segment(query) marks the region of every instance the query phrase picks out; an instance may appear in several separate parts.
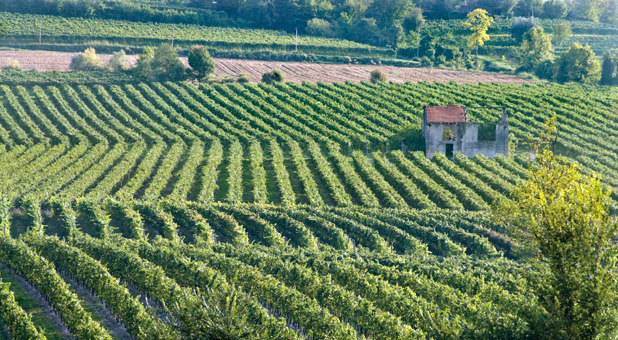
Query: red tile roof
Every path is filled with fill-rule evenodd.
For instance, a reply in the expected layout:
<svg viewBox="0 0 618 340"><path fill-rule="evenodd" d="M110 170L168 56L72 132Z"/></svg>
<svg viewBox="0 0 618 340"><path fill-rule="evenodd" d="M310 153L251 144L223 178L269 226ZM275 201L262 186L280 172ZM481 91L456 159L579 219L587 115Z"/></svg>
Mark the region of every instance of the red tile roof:
<svg viewBox="0 0 618 340"><path fill-rule="evenodd" d="M465 112L463 107L459 106L427 106L427 124L436 123L466 123L468 122L465 116Z"/></svg>

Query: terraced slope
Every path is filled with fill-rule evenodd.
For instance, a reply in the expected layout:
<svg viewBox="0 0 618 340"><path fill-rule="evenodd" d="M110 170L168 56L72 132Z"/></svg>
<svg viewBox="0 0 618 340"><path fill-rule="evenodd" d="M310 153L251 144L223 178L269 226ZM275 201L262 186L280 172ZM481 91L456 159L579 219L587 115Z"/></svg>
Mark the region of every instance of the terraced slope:
<svg viewBox="0 0 618 340"><path fill-rule="evenodd" d="M32 196L41 201L55 196L84 197L99 201L108 196L155 201L160 198L201 202L264 203L287 205L388 207L393 208L435 208L483 210L496 199L505 199L515 184L525 176L530 162L524 157L488 159L482 155L470 160L458 156L451 160L438 156L429 162L420 152L412 150L405 154L391 148L401 144L395 135L405 127L419 128L423 104L449 104L454 103L472 106L507 106L513 144L519 144L541 131L544 121L556 113L561 130L558 150L591 170L599 172L608 186L618 188L616 168L618 141L614 132L618 125L615 105L618 100L614 90L564 86L464 85L433 83L372 85L367 83L303 84L204 86L198 88L177 82L112 86L10 87L0 85L0 139L4 150L0 159L0 191L13 198ZM493 121L498 117L490 112L469 110L473 120Z"/></svg>
<svg viewBox="0 0 618 340"><path fill-rule="evenodd" d="M521 319L524 281L520 278L521 264L499 256L499 252L510 254L512 244L481 214L437 211L427 213L378 209L344 209L284 208L276 206L219 204L122 202L110 199L101 204L80 198L75 204L58 200L42 206L26 203L18 210L3 206L12 220L4 220L14 238L6 234L0 237L0 262L8 264L51 302L74 337L91 331L93 338L122 337L123 331L137 338L150 338L159 331L173 338L180 336L167 327L167 319L181 318L182 322L204 322L194 313L189 316L149 313L161 308L163 302L190 306L210 289L229 293L237 290L239 307L250 311L247 323L264 328L264 338L323 338L352 339L363 336L379 339L406 339L468 337L493 337L508 330L521 337L528 327ZM90 290L98 296L105 309L80 312L80 306L87 305ZM80 302L67 307L54 294L58 291ZM102 317L108 312L123 326L114 330ZM38 267L49 268L44 279L33 276ZM33 328L40 321L32 319Z"/></svg>

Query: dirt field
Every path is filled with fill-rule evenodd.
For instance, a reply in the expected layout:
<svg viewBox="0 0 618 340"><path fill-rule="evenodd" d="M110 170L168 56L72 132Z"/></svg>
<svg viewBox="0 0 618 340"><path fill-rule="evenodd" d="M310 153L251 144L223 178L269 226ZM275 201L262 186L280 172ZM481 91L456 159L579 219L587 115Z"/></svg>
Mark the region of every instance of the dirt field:
<svg viewBox="0 0 618 340"><path fill-rule="evenodd" d="M521 84L531 82L523 77L493 73L446 70L423 68L404 68L389 66L350 65L320 64L289 62L277 62L225 59L216 59L216 69L215 74L220 77L225 76L235 77L240 72L248 73L253 82L259 82L262 74L276 68L280 68L286 75L286 80L294 82L310 81L335 82L369 80L371 70L378 68L388 74L390 81L399 82L437 81L444 82L455 81L459 83L475 83L482 82L511 83ZM0 51L0 66L4 66L11 60L17 60L24 71L35 69L42 71L68 71L73 53L63 53L39 51ZM107 62L112 55L99 55L103 63ZM134 62L136 56L129 56L130 61ZM181 58L182 62L187 63L186 58Z"/></svg>

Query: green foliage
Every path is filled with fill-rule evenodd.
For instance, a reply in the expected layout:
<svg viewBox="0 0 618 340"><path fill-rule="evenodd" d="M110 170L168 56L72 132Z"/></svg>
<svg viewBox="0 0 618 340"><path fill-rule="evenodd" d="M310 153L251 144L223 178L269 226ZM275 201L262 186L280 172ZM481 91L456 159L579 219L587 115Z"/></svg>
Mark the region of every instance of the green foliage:
<svg viewBox="0 0 618 340"><path fill-rule="evenodd" d="M375 83L382 82L387 82L388 80L388 75L385 73L380 69L376 69L370 72L370 81L375 84Z"/></svg>
<svg viewBox="0 0 618 340"><path fill-rule="evenodd" d="M199 78L203 78L209 75L214 72L215 68L215 64L214 60L210 55L207 48L204 46L195 46L189 51L188 58L189 65L195 74Z"/></svg>
<svg viewBox="0 0 618 340"><path fill-rule="evenodd" d="M306 29L307 33L313 35L326 37L330 37L334 36L334 32L331 23L323 19L317 18L313 18L307 22Z"/></svg>
<svg viewBox="0 0 618 340"><path fill-rule="evenodd" d="M563 0L549 0L544 3L543 8L543 15L545 18L556 19L560 19L566 17L568 10L567 3Z"/></svg>
<svg viewBox="0 0 618 340"><path fill-rule="evenodd" d="M555 339L593 339L599 337L613 337L618 326L616 306L618 299L616 292L618 275L616 271L618 248L613 241L618 234L618 221L610 215L611 196L605 189L596 174L584 175L580 166L560 157L554 156L552 149L557 137L555 117L546 123L547 129L534 143L536 154L536 165L529 170L529 178L520 184L512 193L512 202L497 205L493 210L496 215L512 224L524 244L530 245L533 252L538 253L534 265L534 289L543 308L542 316L535 316L531 323L537 323L545 337Z"/></svg>
<svg viewBox="0 0 618 340"><path fill-rule="evenodd" d="M142 55L138 58L136 67L133 70L133 75L138 78L145 81L178 81L186 78L186 74L185 67L179 59L176 50L169 44L162 44L155 49L150 47L144 48Z"/></svg>
<svg viewBox="0 0 618 340"><path fill-rule="evenodd" d="M248 317L247 311L244 311L245 306L238 304L238 297L239 293L234 290L226 291L212 288L202 292L197 300L192 300L188 303L181 304L177 302L171 303L168 309L173 315L177 315L179 321L175 326L179 332L181 334L188 339L207 339L218 340L241 339L254 339L262 337L264 332L264 327L252 324Z"/></svg>
<svg viewBox="0 0 618 340"><path fill-rule="evenodd" d="M601 77L601 66L599 61L595 59L595 54L588 45L583 46L578 43L574 43L568 51L564 53L557 59L554 72L554 76L555 80L561 83L568 82L579 82L589 84L597 83Z"/></svg>
<svg viewBox="0 0 618 340"><path fill-rule="evenodd" d="M546 60L551 58L553 47L551 43L551 38L545 34L542 28L537 26L532 28L524 34L521 46L521 62L524 69L529 70L534 69L535 65Z"/></svg>
<svg viewBox="0 0 618 340"><path fill-rule="evenodd" d="M113 53L113 55L109 62L108 61L108 66L111 71L121 72L126 71L131 67L124 50L120 50L120 51Z"/></svg>
<svg viewBox="0 0 618 340"><path fill-rule="evenodd" d="M600 81L602 85L618 85L618 51L609 51L604 54L603 59L601 75L601 81Z"/></svg>
<svg viewBox="0 0 618 340"><path fill-rule="evenodd" d="M94 48L87 48L84 52L74 55L71 59L70 68L75 71L91 71L99 69L101 66L101 59L97 56Z"/></svg>
<svg viewBox="0 0 618 340"><path fill-rule="evenodd" d="M528 32L533 28L539 26L539 21L532 18L515 18L512 23L510 28L510 32L511 36L517 43L521 44L523 41L524 35Z"/></svg>
<svg viewBox="0 0 618 340"><path fill-rule="evenodd" d="M236 77L237 77L236 81L241 84L245 84L250 82L250 79L249 74L248 74L244 72L239 72L241 73L238 73Z"/></svg>
<svg viewBox="0 0 618 340"><path fill-rule="evenodd" d="M279 69L277 68L269 72L263 74L262 77L262 82L263 82L267 84L272 84L276 82L285 82L285 73Z"/></svg>
<svg viewBox="0 0 618 340"><path fill-rule="evenodd" d="M570 25L566 22L562 22L557 24L553 27L552 33L553 43L559 46L560 46L569 39L572 35L572 31Z"/></svg>

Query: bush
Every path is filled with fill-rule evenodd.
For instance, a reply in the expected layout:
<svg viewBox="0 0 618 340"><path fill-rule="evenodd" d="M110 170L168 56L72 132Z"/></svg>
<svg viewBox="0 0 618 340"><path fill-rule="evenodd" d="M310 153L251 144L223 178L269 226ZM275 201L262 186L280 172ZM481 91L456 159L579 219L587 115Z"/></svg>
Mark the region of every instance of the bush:
<svg viewBox="0 0 618 340"><path fill-rule="evenodd" d="M370 81L375 84L376 83L380 82L384 82L388 81L388 75L383 72L383 71L379 69L376 69L372 71L370 75Z"/></svg>
<svg viewBox="0 0 618 340"><path fill-rule="evenodd" d="M128 70L130 68L130 64L126 56L126 54L123 49L122 51L115 52L112 57L108 63L108 68L112 71L120 71L120 72Z"/></svg>
<svg viewBox="0 0 618 340"><path fill-rule="evenodd" d="M589 84L595 83L599 81L601 77L601 66L599 61L595 59L595 55L591 48L588 45L584 46L578 43L574 43L569 50L561 55L557 61L554 70L554 77L558 82L562 83L574 81Z"/></svg>
<svg viewBox="0 0 618 340"><path fill-rule="evenodd" d="M195 75L200 78L203 78L214 72L215 68L215 64L214 60L210 55L206 47L202 46L194 46L190 51L188 55L188 59L189 65L192 69Z"/></svg>
<svg viewBox="0 0 618 340"><path fill-rule="evenodd" d="M549 59L547 59L537 64L534 70L535 75L540 78L551 80L553 77L554 68L554 64L553 60Z"/></svg>
<svg viewBox="0 0 618 340"><path fill-rule="evenodd" d="M262 78L262 82L264 82L268 84L271 84L275 82L284 82L285 80L285 74L279 69L275 69L271 71L263 74Z"/></svg>
<svg viewBox="0 0 618 340"><path fill-rule="evenodd" d="M154 50L151 48L145 48L143 53L138 60L137 65L134 71L134 75L146 81L178 81L186 79L186 74L185 67L179 59L176 50L169 44L162 44Z"/></svg>
<svg viewBox="0 0 618 340"><path fill-rule="evenodd" d="M306 31L308 34L312 35L328 37L334 37L334 32L332 26L328 21L321 19L317 18L313 18L307 22Z"/></svg>
<svg viewBox="0 0 618 340"><path fill-rule="evenodd" d="M237 74L237 82L241 84L249 83L250 82L250 78L248 74L243 72Z"/></svg>
<svg viewBox="0 0 618 340"><path fill-rule="evenodd" d="M547 18L554 19L560 19L566 17L568 10L566 3L562 0L551 0L545 2L543 8L543 16Z"/></svg>
<svg viewBox="0 0 618 340"><path fill-rule="evenodd" d="M88 48L83 53L79 53L72 57L70 65L71 70L78 71L90 71L99 69L101 62L99 57L97 56L94 48Z"/></svg>
<svg viewBox="0 0 618 340"><path fill-rule="evenodd" d="M512 23L510 31L512 38L516 40L517 43L521 43L523 40L524 34L530 30L531 28L539 26L538 20L534 19L526 18L515 18Z"/></svg>
<svg viewBox="0 0 618 340"><path fill-rule="evenodd" d="M2 65L2 69L5 70L15 70L19 71L22 70L21 66L18 60L12 59L7 59Z"/></svg>

